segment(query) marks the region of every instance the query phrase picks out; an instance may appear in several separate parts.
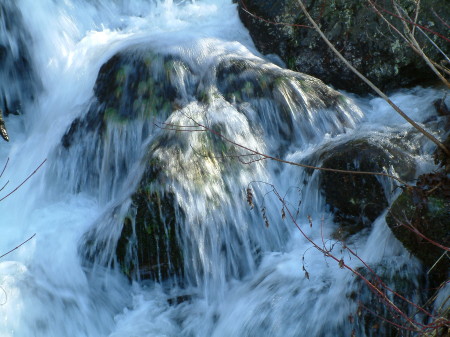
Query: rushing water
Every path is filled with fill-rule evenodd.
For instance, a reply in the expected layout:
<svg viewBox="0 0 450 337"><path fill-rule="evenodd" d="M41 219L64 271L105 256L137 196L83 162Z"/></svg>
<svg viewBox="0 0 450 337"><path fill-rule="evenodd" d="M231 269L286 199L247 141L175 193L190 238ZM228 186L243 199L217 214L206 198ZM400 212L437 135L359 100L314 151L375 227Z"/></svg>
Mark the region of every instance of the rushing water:
<svg viewBox="0 0 450 337"><path fill-rule="evenodd" d="M6 116L11 143L1 143L1 160L11 159L1 181L9 180L7 191L18 185L46 158L46 163L27 183L0 204L0 254L7 251L34 234L34 238L0 261L0 336L349 336L354 327L348 317L357 311L357 302L352 300L352 294L361 290L353 275L316 251L288 218L282 220L280 204L266 183L271 183L288 200L293 213L300 211L296 222L313 241L330 241L336 226L318 187L317 172L312 175L296 167L259 161L248 165L198 156L203 139L201 133L187 132L167 140L163 129L153 123L189 124L189 116L209 125L221 125L226 135L238 143L262 152L273 153L291 161L302 161L330 146L363 136L382 141L394 133L407 133L409 129L380 99L354 98L360 108L350 102L337 106L335 116L314 108L315 100L298 88L280 85L279 93L296 128L288 129L269 100L261 100L258 111L244 104L238 108L212 92L210 105L200 104L188 94L193 82L214 87L208 71L224 59L240 58L274 71L279 69L256 52L248 35L238 18L236 6L229 0L198 1L48 0L2 0L21 11L22 21L16 21L26 33L0 32L3 41L13 45L20 36L25 37L35 76L35 99L23 99L22 116ZM97 130L78 133L67 150L60 143L77 117L80 121L95 110L94 87L100 68L117 52L146 45L156 52L179 56L191 68L192 74L186 76L182 67L173 72L172 81L180 92L180 109L154 121L136 119L126 125L111 123L102 135ZM121 233L124 217L130 215L131 196L136 190L144 170L149 147L153 158L165 163L167 181L157 183L160 194L167 193L169 185L180 210L177 214L184 272L170 281L130 281L114 264L115 246ZM352 239L352 246L367 263L385 265L387 275L401 275L416 284L420 266L391 234L381 214L370 229ZM392 98L420 122L434 121L432 102L441 96L438 90L417 88L395 94ZM410 145L419 172L430 168L430 148L416 135ZM253 188L256 207L252 211L246 203L245 190L249 184ZM4 95L11 97L21 92L4 83L12 79L2 76ZM269 225L267 229L260 210L263 204ZM348 264L358 268L358 262L349 259ZM385 180L386 190L394 189ZM302 266L310 273L307 279Z"/></svg>

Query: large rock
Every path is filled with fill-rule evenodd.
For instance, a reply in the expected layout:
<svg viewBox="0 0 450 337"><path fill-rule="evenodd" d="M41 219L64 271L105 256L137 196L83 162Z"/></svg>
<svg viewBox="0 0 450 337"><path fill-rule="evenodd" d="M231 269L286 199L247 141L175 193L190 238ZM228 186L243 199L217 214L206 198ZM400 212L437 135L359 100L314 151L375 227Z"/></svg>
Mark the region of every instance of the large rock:
<svg viewBox="0 0 450 337"><path fill-rule="evenodd" d="M224 270L230 270L234 278L241 278L251 269L256 258L241 258L258 253L259 249L246 250L250 247L259 247L262 241L268 247L285 235L284 227L272 226L262 232L255 226L244 227L239 217L226 218L231 209L240 211L242 188L236 182L246 181L253 167L232 159L248 153L210 132L194 132L193 118L230 139L257 149L267 146L272 153L281 153L289 146L302 146L327 134L337 134L351 128L362 114L352 101L315 78L283 69L258 58L246 59L224 55L214 64L197 64L180 56L155 53L143 46L130 48L115 55L101 67L94 89L95 97L88 111L73 122L63 137L58 152L59 163L67 162L74 169L61 171L68 175L76 173L76 190L98 194L101 201L106 203L121 198L125 190L129 197L116 203L112 215L104 215L86 236L82 249L86 261L104 265L117 266L130 278L162 281L179 279L196 284L206 277L222 278ZM223 256L218 263L212 270L211 258ZM239 248L231 247L231 240L239 240ZM227 161L220 157L234 156Z"/></svg>
<svg viewBox="0 0 450 337"><path fill-rule="evenodd" d="M422 84L426 81L436 79L435 75L418 55L376 14L367 1L351 0L335 0L327 1L305 0L305 4L312 17L316 19L328 38L345 57L361 72L377 85L386 90L417 84ZM250 32L256 46L263 54L278 54L289 68L315 76L337 88L365 94L370 89L345 66L326 45L315 30L310 28L292 26L292 24L311 26L298 5L298 0L241 0L238 5L241 19ZM450 8L445 0L423 0L421 4L418 23L444 36L448 36L448 30L441 20L450 17ZM421 32L416 29L416 37L424 49L425 53L438 63L444 59L437 49L430 44ZM450 44L439 36L426 31L428 36L448 55L450 51ZM403 0L398 2L408 11L409 16L414 17L415 0ZM400 20L383 11L389 21L403 33L404 27ZM390 1L380 4L388 11L395 12Z"/></svg>
<svg viewBox="0 0 450 337"><path fill-rule="evenodd" d="M388 207L388 196L394 192L388 188L394 186L388 183L387 178L371 175L355 175L324 171L320 172L321 179L320 183L326 202L330 207L339 226L338 237L343 238L356 233L368 226ZM395 144L395 137L391 135L392 139L388 142L366 139L352 140L345 143L327 148L320 156L323 161L322 167L344 170L356 171L397 173L401 179L406 180L414 179L415 169L415 163L412 156L400 146Z"/></svg>
<svg viewBox="0 0 450 337"><path fill-rule="evenodd" d="M450 268L450 259L443 253L447 252L442 247L450 248L450 179L446 173L435 173L425 174L419 177L416 186L410 187L404 190L392 205L386 218L387 223L396 237L410 252L421 260L427 269L431 269L430 273L433 277L433 285L436 286L441 282L447 279Z"/></svg>

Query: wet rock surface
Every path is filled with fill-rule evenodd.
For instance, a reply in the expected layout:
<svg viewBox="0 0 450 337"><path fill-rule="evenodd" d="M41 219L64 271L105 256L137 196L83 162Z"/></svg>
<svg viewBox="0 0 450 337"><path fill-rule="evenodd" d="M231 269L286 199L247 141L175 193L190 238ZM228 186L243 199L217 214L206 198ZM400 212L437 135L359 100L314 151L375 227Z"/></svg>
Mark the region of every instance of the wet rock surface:
<svg viewBox="0 0 450 337"><path fill-rule="evenodd" d="M94 89L95 98L86 114L74 120L61 141L60 153L61 157L77 152L81 146L89 153L79 157L80 189L105 190L107 195L119 193L122 182L120 177L125 177L132 169L127 159L134 150L142 166L136 174L136 187L129 197L130 204L126 211L121 210L102 227L115 226L122 231L116 236L97 240L93 234L88 240L91 245L89 259L94 261L105 247L115 247L111 257L103 260L116 262L121 271L132 279L162 281L182 278L186 258L180 248L180 227L184 227L183 240L189 241L189 234L197 230L183 226L183 212L172 186L177 183L180 188L193 188L207 201L219 208L225 197L218 187L230 193L227 181L240 173L239 162L230 160L220 161L217 156L235 155L240 153L221 138L209 133L176 132L178 123L189 126L193 121L186 116L196 109L201 112L195 117L202 119L209 109L236 114L243 114L255 131L273 135L285 149L294 142L300 144L317 138L325 132L334 134L354 125L354 121L362 115L359 109L344 95L328 87L321 81L310 76L283 69L259 59L224 58L216 66L200 72L186 63L180 56L157 54L146 48L131 48L115 55L101 67ZM237 135L219 119L211 124L212 128L220 133ZM221 230L232 235L243 235L246 241L251 241L245 232L238 232L228 223ZM222 243L224 253L238 259L238 253L227 249L227 243ZM198 248L188 243L189 253L200 259ZM244 275L247 267L236 268L236 278ZM144 139L151 140L140 150L134 146ZM209 229L205 228L204 235L209 235ZM304 138L293 139L299 135Z"/></svg>

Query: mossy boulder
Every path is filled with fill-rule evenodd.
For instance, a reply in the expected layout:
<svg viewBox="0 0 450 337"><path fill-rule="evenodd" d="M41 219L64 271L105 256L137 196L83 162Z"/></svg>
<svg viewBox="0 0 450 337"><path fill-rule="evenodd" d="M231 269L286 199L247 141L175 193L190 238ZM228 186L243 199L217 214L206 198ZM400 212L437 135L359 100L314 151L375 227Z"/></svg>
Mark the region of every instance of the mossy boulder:
<svg viewBox="0 0 450 337"><path fill-rule="evenodd" d="M424 81L436 79L434 74L425 63L383 19L379 17L368 2L356 0L334 0L328 1L306 0L305 6L329 39L351 64L378 86L385 90L423 83ZM239 13L242 21L249 31L257 48L264 54L278 54L290 69L310 74L337 88L365 94L370 89L347 68L327 46L304 15L296 0L247 0L239 2ZM450 17L450 9L445 0L425 0L421 3L418 21L430 39L435 43L448 55L450 50L450 44L441 37L449 35L447 28L441 19ZM415 35L427 55L438 63L444 59L438 51L417 28ZM391 2L378 3L383 14L399 31L404 32L403 21L397 18ZM410 18L414 17L416 1L410 0L401 0L400 4Z"/></svg>
<svg viewBox="0 0 450 337"><path fill-rule="evenodd" d="M230 58L223 60L216 68L217 86L220 93L230 102L238 103L247 102L260 98L267 98L277 99L277 91L288 90L287 94L294 97L299 95L294 93L295 89L305 92L308 97L309 108L331 108L342 102L346 99L342 94L325 85L322 81L316 78L305 74L287 70L261 60L250 60ZM298 97L298 102L300 106L304 106L308 102L301 102L302 97Z"/></svg>
<svg viewBox="0 0 450 337"><path fill-rule="evenodd" d="M431 173L420 176L416 185L405 189L399 196L392 205L386 217L386 221L389 226L396 237L410 252L422 261L426 268L431 269L431 274L435 283L439 283L447 279L450 268L450 259L444 255L445 251L442 247L450 248L450 180L449 176L442 172L440 173Z"/></svg>
<svg viewBox="0 0 450 337"><path fill-rule="evenodd" d="M101 192L104 202L115 201L125 190L130 196L118 207L119 211L96 234L113 223L118 232L102 241L91 235L92 248L91 261L104 246L110 248L110 258L104 260L117 266L132 279L165 281L176 280L185 271L185 278L197 282L191 269L186 267L192 260L198 263L198 270L210 270L209 262L203 259L205 254L191 237L210 234L202 220L194 219L204 228L200 234L185 221L182 209L187 209L185 196L199 195L196 207L206 210L225 207L232 193L239 194L232 182L243 178L240 173L252 170L252 166L243 165L237 160L227 160L247 154L213 133L203 132L193 125L194 119L227 138L254 147L306 144L311 138L343 132L362 114L352 102L340 93L328 87L318 79L278 67L259 58L241 59L224 55L219 64L197 64L185 61L181 56L157 54L147 48L130 48L115 55L101 67L94 89L95 97L87 113L75 120L62 138L59 156L77 167L78 190ZM245 242L252 242L251 235L227 225L219 230L233 235L236 230ZM214 254L228 244L224 243L219 246L208 245L208 254ZM233 248L225 250L228 257L239 260L239 253ZM246 267L237 267L235 275L243 275ZM273 137L275 141L258 142L265 136ZM186 251L181 251L181 239ZM133 182L129 183L130 174L133 174Z"/></svg>
<svg viewBox="0 0 450 337"><path fill-rule="evenodd" d="M393 190L385 190L386 186L394 186L388 183L389 178L370 175L356 175L325 171L320 171L320 185L326 201L334 214L335 222L339 224L338 236L343 238L356 233L371 224L388 206L388 196ZM353 171L397 173L401 179L408 180L414 178L415 170L415 164L412 156L396 145L371 141L367 139L358 139L328 148L319 156L323 159L322 167L336 169Z"/></svg>
<svg viewBox="0 0 450 337"><path fill-rule="evenodd" d="M176 80L178 68L189 69L186 64L170 55L160 55L148 50L127 51L117 54L101 67L94 91L97 98L103 109L105 118L120 121L125 119L164 116L172 111L172 105L177 99L181 99L181 94L176 87Z"/></svg>

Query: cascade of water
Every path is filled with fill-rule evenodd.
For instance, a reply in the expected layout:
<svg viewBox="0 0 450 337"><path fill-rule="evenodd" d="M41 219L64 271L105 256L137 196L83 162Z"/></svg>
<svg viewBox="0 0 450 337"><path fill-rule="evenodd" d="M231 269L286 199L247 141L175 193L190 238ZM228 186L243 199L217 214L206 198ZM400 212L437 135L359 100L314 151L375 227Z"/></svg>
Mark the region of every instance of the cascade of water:
<svg viewBox="0 0 450 337"><path fill-rule="evenodd" d="M0 334L6 336L123 336L138 335L161 336L332 336L350 334L353 327L346 317L357 309L353 296L362 286L347 272L327 262L281 213L290 210L307 236L317 242L337 242L333 235L337 227L319 185L319 173L261 160L195 124L200 123L241 145L293 161L323 162L326 150L363 134L380 142L392 134L378 123L384 107L374 99L364 115L352 101L313 78L282 69L259 55L239 22L234 4L227 0L201 1L153 1L23 0L13 7L24 17L17 31L28 31L34 43L29 43L30 66L40 79L32 79L38 93L34 100L23 100L23 116L6 118L13 141L0 149L1 158L12 158L6 174L14 187L45 158L47 164L24 186L0 204L0 254L35 232L37 237L0 261ZM381 215L371 229L351 239L365 260L386 269L391 276L400 270L414 282L419 266L391 235ZM412 92L407 101L425 101L429 112L437 91ZM21 35L9 30L0 32L0 41L16 41ZM279 203L269 184L273 185L288 204ZM246 204L246 188L251 187L253 208ZM304 278L301 258L311 277ZM387 242L384 250L378 249L377 242ZM0 72L0 90L6 83Z"/></svg>

